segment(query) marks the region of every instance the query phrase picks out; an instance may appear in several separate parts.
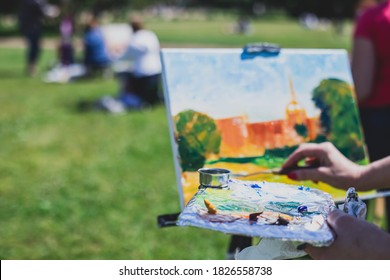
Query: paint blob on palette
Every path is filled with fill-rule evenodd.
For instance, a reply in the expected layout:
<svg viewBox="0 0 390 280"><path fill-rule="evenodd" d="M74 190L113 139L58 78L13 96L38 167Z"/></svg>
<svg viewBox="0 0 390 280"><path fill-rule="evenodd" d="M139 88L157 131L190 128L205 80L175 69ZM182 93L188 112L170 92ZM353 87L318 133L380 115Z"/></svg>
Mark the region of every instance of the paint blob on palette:
<svg viewBox="0 0 390 280"><path fill-rule="evenodd" d="M231 234L243 235L255 237L270 238L311 243L317 246L324 246L330 244L333 240L333 236L325 221L328 213L334 209L335 205L331 195L316 189L300 186L278 183L250 181L230 180L227 188L201 188L189 202L180 215L178 222L178 226L192 226L205 228Z"/></svg>

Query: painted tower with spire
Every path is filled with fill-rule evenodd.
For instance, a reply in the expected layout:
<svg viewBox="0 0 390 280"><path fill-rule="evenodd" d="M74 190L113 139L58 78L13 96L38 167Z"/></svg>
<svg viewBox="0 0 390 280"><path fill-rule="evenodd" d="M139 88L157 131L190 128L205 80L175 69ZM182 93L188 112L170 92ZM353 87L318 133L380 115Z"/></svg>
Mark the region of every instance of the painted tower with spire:
<svg viewBox="0 0 390 280"><path fill-rule="evenodd" d="M291 101L287 104L286 109L286 119L288 123L289 126L294 126L298 124L298 125L305 124L307 119L307 115L306 111L297 101L293 84L291 77L289 79L290 92L291 96Z"/></svg>

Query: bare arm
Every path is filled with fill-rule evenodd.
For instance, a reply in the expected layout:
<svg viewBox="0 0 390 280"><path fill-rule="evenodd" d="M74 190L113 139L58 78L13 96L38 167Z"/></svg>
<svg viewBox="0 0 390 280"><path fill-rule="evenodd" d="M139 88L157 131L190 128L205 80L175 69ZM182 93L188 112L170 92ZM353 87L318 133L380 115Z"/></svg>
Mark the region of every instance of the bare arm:
<svg viewBox="0 0 390 280"><path fill-rule="evenodd" d="M375 73L375 49L373 43L369 39L360 37L355 38L353 43L352 58L352 73L355 85L355 88L358 101L362 101L368 98L372 89L373 82Z"/></svg>
<svg viewBox="0 0 390 280"><path fill-rule="evenodd" d="M303 170L298 170L288 174L289 178L297 180L312 180L325 182L335 187L343 189L347 189L353 185L357 190L362 191L374 189L382 189L390 187L390 156L365 166L358 165L349 160L336 149L333 144L327 142L319 144L303 144L291 154L284 164L283 168L295 167L300 160L315 159L320 165L319 167Z"/></svg>
<svg viewBox="0 0 390 280"><path fill-rule="evenodd" d="M362 187L367 190L372 189L384 189L390 187L390 157L387 157L380 160L375 161L368 165L364 167L359 179Z"/></svg>

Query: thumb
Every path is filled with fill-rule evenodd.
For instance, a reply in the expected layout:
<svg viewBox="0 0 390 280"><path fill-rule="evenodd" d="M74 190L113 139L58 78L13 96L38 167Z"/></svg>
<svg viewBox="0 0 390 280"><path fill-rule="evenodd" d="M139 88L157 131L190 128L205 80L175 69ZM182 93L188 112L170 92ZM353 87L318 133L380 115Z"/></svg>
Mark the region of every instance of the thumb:
<svg viewBox="0 0 390 280"><path fill-rule="evenodd" d="M344 227L349 225L351 223L353 224L355 219L353 216L349 215L338 209L334 209L328 216L327 221L328 225L332 228L335 233L337 233L340 229L340 227Z"/></svg>

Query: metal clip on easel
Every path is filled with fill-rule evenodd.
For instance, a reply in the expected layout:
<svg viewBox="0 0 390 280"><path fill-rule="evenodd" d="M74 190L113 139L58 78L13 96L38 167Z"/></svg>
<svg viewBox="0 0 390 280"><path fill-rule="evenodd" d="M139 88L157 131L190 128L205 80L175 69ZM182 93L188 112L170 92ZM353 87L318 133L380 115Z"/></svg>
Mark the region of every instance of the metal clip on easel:
<svg viewBox="0 0 390 280"><path fill-rule="evenodd" d="M270 43L251 43L249 44L248 44L243 47L243 51L241 55L241 59L252 59L256 57L257 56L267 57L271 57L279 55L281 48L279 45Z"/></svg>
<svg viewBox="0 0 390 280"><path fill-rule="evenodd" d="M367 210L366 204L359 198L357 193L354 187L350 187L347 191L346 198L344 204L340 205L340 207L342 211L359 219L363 219L364 220L366 218Z"/></svg>
<svg viewBox="0 0 390 280"><path fill-rule="evenodd" d="M171 214L159 215L157 218L157 223L160 228L165 227L176 226L176 224L178 217L181 214L179 213L173 213L175 214Z"/></svg>

